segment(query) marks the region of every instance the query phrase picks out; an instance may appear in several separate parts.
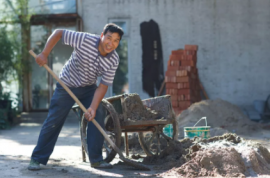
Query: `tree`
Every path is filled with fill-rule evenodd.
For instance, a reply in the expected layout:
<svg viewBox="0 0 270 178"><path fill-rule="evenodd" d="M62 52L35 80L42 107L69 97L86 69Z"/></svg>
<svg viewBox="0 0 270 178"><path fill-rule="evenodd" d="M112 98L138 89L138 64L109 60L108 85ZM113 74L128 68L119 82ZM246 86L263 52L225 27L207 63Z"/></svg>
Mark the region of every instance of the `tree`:
<svg viewBox="0 0 270 178"><path fill-rule="evenodd" d="M15 68L14 59L14 54L13 45L11 41L8 37L6 30L6 27L2 27L1 29L0 27L0 45L2 49L0 51L0 91L0 99L4 96L3 89L1 82L2 81L8 81L8 77L13 75L14 73Z"/></svg>
<svg viewBox="0 0 270 178"><path fill-rule="evenodd" d="M1 48L0 53L0 81L7 80L8 76L12 75L14 70L14 54L13 45L11 41L8 37L7 34L6 29L7 28L3 27L1 28L0 29L0 44Z"/></svg>
<svg viewBox="0 0 270 178"><path fill-rule="evenodd" d="M7 38L11 44L13 54L12 58L7 58L4 60L9 60L8 64L12 63L13 71L11 72L11 68L5 68L5 72L7 75L14 74L14 79L19 83L19 88L23 93L23 100L24 104L23 105L26 111L29 110L28 102L29 98L28 96L29 82L30 64L28 51L30 47L30 15L28 12L28 0L16 0L11 2L10 0L6 0L6 7L10 7L2 11L3 16L0 22L5 25L13 26L12 30L7 30L7 28L3 29L5 32ZM3 81L0 76L0 81ZM6 81L7 78L2 79ZM8 53L5 50L4 53ZM20 28L17 26L20 25Z"/></svg>

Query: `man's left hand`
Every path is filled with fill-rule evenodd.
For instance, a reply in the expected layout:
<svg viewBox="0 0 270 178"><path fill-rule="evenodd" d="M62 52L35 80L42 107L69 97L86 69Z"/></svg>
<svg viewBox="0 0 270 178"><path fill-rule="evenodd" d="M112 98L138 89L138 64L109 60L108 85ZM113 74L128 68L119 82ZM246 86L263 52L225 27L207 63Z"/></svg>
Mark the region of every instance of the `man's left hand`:
<svg viewBox="0 0 270 178"><path fill-rule="evenodd" d="M88 113L87 111L84 115L86 119L86 120L90 122L91 121L95 118L96 112L95 110L90 107L90 108L87 109Z"/></svg>

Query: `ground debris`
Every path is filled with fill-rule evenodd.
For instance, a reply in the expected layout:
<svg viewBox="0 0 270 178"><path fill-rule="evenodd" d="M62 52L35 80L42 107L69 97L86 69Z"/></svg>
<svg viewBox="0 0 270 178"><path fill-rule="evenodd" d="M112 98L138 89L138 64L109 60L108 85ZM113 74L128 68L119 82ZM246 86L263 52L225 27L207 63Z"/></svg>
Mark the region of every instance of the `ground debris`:
<svg viewBox="0 0 270 178"><path fill-rule="evenodd" d="M206 143L215 142L221 140L225 140L233 143L236 144L241 142L241 137L240 137L233 133L228 133L226 134L225 134L221 136L216 136L206 139L202 139L198 137L195 137L194 140L195 142L198 138L200 141L198 142Z"/></svg>
<svg viewBox="0 0 270 178"><path fill-rule="evenodd" d="M171 168L175 166L180 166L186 162L185 158L182 155L186 153L186 151L183 147L181 143L182 142L174 141L173 140L169 142L169 146L164 149L159 155L150 156L146 157L143 161L144 164L162 164L161 168L160 166L156 167L158 169L167 169ZM166 166L163 164L166 163Z"/></svg>
<svg viewBox="0 0 270 178"><path fill-rule="evenodd" d="M201 150L195 153L195 156L189 161L180 167L175 169L174 172L175 171L181 176L190 177L207 176L211 176L236 177L245 177L244 173L245 173L246 169L243 161L239 154L234 148L230 148L220 149L214 148L216 149L209 149Z"/></svg>
<svg viewBox="0 0 270 178"><path fill-rule="evenodd" d="M198 177L202 176L213 177L241 177L263 175L270 175L270 153L266 148L259 144L242 138L235 134L229 133L219 136L218 136L207 139L197 139L199 138L190 139L186 138L178 141L170 141L168 147L162 151L159 155L145 157L142 163L155 165L153 169L158 169L169 170L156 176L164 177L168 176L187 177Z"/></svg>

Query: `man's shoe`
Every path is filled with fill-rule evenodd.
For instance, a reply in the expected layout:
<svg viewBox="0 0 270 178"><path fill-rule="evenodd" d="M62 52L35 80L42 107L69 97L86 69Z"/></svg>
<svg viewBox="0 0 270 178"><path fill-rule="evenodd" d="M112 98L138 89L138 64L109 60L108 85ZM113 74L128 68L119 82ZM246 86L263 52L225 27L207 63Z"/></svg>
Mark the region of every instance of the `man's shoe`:
<svg viewBox="0 0 270 178"><path fill-rule="evenodd" d="M28 170L40 170L40 163L39 162L32 159L31 159L30 163L28 167Z"/></svg>
<svg viewBox="0 0 270 178"><path fill-rule="evenodd" d="M91 164L91 167L94 168L101 168L108 169L112 168L112 165L104 161L102 161L95 163Z"/></svg>

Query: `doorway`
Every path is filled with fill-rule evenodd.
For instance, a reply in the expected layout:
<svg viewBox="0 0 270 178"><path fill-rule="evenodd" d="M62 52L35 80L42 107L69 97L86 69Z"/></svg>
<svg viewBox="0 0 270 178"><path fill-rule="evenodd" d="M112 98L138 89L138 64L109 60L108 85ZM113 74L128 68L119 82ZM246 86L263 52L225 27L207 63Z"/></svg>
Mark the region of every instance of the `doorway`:
<svg viewBox="0 0 270 178"><path fill-rule="evenodd" d="M32 68L31 75L31 86L32 102L31 106L33 111L48 110L51 98L53 94L57 82L44 68L40 68L34 61L30 63ZM76 30L76 26L52 26L36 25L31 27L31 47L34 51L37 54L41 53L46 43L47 39L52 33L56 29L61 29ZM58 77L62 68L66 62L69 58L73 50L73 48L67 45L63 45L61 39L55 46L51 52L48 58L48 65Z"/></svg>

